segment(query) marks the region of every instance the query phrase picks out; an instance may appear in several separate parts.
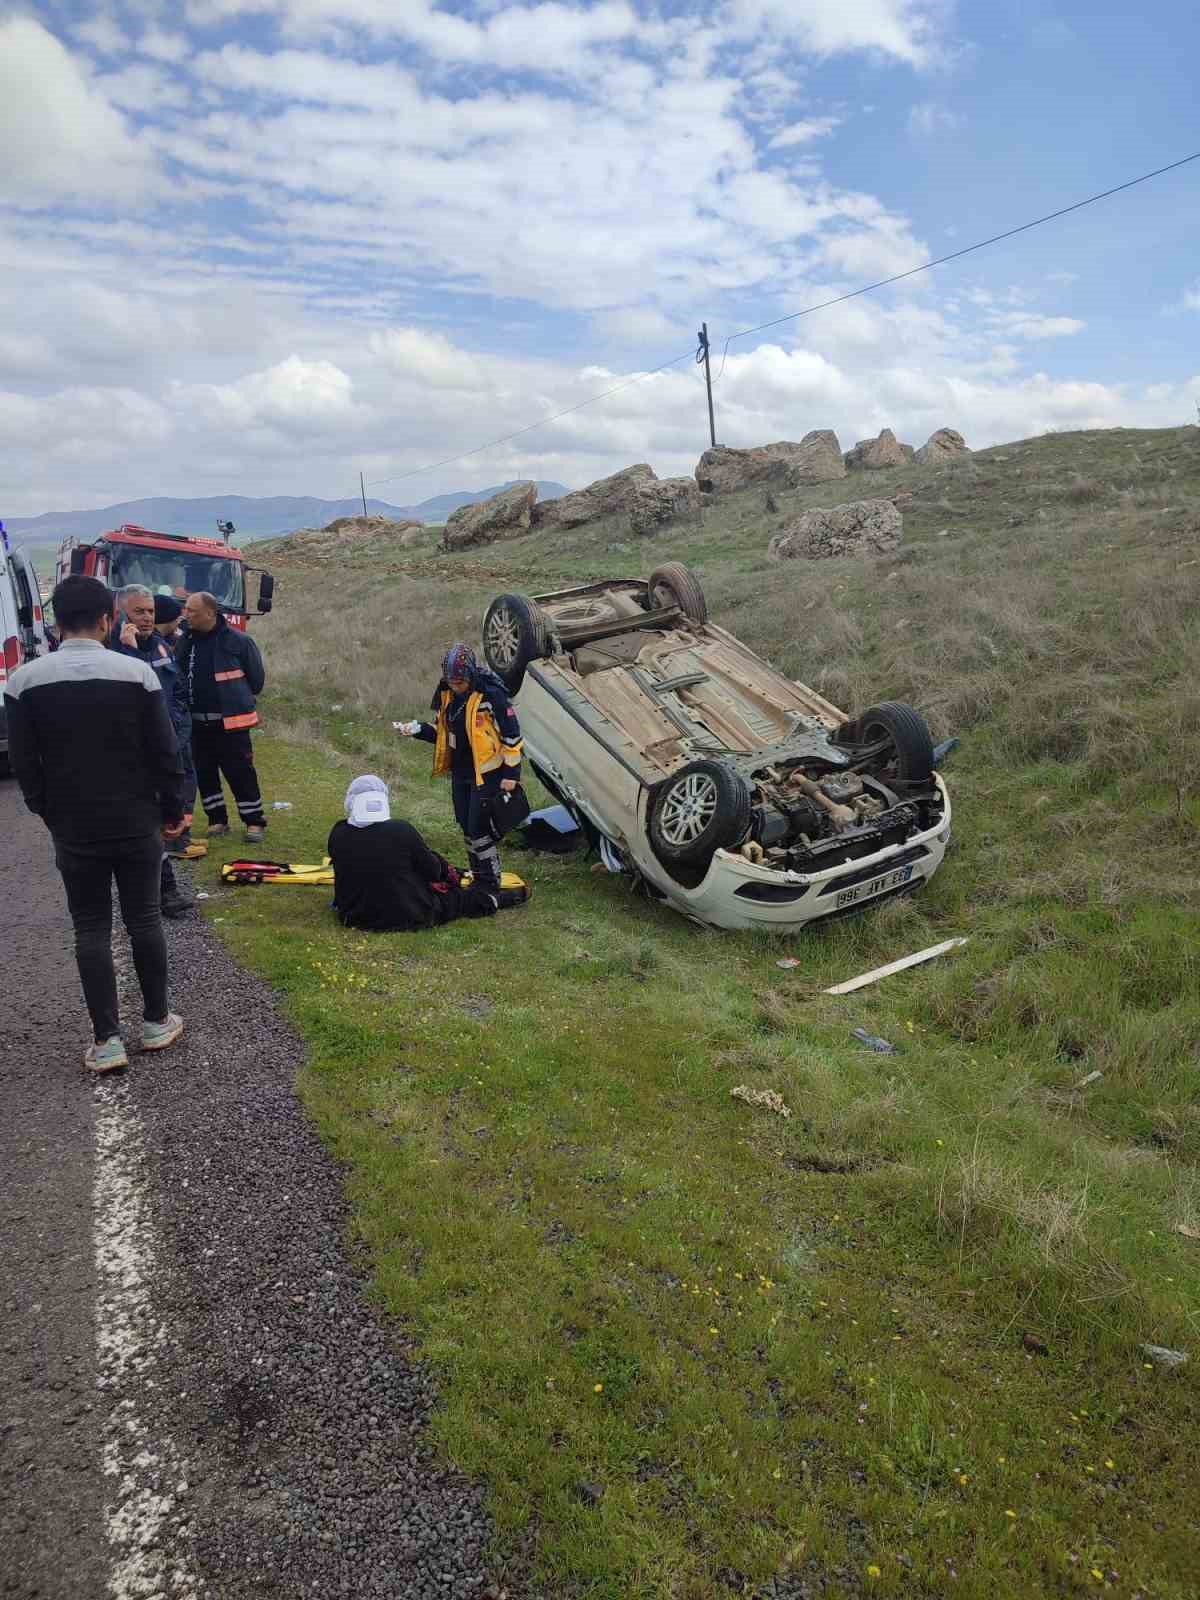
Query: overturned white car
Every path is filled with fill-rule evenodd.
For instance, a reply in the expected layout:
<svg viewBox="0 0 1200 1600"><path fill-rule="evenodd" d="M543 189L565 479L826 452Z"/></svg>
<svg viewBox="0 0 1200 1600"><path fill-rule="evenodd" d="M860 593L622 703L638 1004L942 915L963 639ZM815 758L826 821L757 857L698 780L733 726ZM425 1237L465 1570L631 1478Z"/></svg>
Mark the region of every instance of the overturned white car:
<svg viewBox="0 0 1200 1600"><path fill-rule="evenodd" d="M503 594L491 603L482 628L485 658L513 693L531 763L540 780L654 892L690 918L711 927L792 929L914 890L937 871L950 836L951 805L923 719L908 705L884 702L851 719L809 688L790 681L708 618L702 589L687 567L669 562L646 579L614 579L537 597Z"/></svg>

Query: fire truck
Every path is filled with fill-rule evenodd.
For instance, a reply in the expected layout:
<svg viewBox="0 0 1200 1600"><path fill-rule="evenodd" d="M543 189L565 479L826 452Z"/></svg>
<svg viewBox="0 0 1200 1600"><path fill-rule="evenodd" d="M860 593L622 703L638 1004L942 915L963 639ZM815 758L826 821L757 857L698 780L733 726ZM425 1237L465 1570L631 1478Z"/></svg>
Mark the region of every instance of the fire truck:
<svg viewBox="0 0 1200 1600"><path fill-rule="evenodd" d="M271 611L274 579L266 570L248 566L242 552L231 544L235 528L230 522L217 523L219 538L164 533L129 523L88 540L65 539L58 553L56 583L72 573L98 577L115 592L130 584L141 584L156 594L170 595L182 601L193 592L207 591L215 597L231 625L244 631L251 613L247 604L247 575L260 574L255 611L261 615Z"/></svg>

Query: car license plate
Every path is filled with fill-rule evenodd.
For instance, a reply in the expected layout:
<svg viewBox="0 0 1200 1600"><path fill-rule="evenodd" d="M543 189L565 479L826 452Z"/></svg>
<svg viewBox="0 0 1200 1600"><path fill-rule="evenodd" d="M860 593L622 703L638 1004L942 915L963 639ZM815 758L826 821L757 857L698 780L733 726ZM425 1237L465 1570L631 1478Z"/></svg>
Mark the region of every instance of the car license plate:
<svg viewBox="0 0 1200 1600"><path fill-rule="evenodd" d="M894 870L861 884L849 888L838 893L835 904L837 909L851 905L861 900L865 900L907 882L911 878L913 867L910 865Z"/></svg>

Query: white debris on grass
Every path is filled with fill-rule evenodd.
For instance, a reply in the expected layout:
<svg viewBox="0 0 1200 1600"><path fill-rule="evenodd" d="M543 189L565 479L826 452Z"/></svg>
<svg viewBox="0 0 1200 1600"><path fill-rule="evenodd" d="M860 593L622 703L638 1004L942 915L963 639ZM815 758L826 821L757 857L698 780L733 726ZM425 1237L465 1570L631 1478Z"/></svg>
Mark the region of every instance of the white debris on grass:
<svg viewBox="0 0 1200 1600"><path fill-rule="evenodd" d="M790 1118L791 1112L777 1092L769 1089L756 1090L744 1085L739 1085L730 1090L731 1097L736 1098L750 1105L764 1107L786 1118Z"/></svg>

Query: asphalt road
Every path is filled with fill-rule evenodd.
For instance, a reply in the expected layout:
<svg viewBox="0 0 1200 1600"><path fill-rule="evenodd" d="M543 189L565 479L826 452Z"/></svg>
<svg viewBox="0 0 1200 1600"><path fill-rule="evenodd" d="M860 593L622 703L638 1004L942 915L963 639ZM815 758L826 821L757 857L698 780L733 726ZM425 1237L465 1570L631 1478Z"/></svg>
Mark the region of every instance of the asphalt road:
<svg viewBox="0 0 1200 1600"><path fill-rule="evenodd" d="M62 892L45 830L25 812L11 779L0 782L0 1309L0 1595L45 1600L335 1596L464 1597L527 1594L518 1577L486 1569L490 1530L481 1489L438 1458L425 1436L436 1393L431 1377L368 1306L339 1172L301 1110L292 1085L302 1050L265 989L236 966L197 914L169 927L173 1006L186 1017L185 1040L160 1056L134 1056L129 1073L94 1083L80 1066L87 1035ZM134 1040L139 1017L122 933L117 942L127 1040Z"/></svg>

